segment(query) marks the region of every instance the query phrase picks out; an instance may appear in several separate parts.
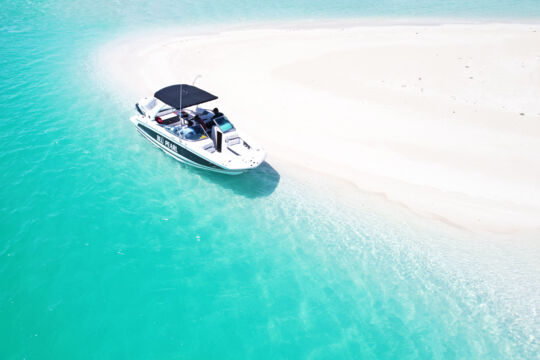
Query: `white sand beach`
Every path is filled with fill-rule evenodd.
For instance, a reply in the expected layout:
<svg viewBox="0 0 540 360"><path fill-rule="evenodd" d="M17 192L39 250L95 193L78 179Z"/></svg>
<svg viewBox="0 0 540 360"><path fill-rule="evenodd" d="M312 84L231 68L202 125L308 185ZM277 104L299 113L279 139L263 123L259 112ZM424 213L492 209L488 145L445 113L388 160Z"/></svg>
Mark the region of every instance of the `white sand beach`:
<svg viewBox="0 0 540 360"><path fill-rule="evenodd" d="M510 24L402 25L348 25L319 28L308 26L281 26L275 29L265 28L190 34L181 29L165 29L152 34L124 37L106 45L99 53L100 69L115 89L122 89L134 102L162 87L174 83L191 83L198 74L203 75L195 84L221 97L216 103L240 129L248 133L266 148L269 162L279 171L282 163L286 168L309 169L353 182L359 190L380 194L418 214L478 232L513 234L540 234L540 25Z"/></svg>

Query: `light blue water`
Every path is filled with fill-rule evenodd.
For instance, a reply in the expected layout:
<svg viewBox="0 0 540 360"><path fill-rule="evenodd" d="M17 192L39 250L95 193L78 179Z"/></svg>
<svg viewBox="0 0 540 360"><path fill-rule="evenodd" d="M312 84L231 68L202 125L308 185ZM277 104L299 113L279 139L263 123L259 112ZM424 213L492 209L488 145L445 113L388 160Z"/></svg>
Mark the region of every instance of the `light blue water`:
<svg viewBox="0 0 540 360"><path fill-rule="evenodd" d="M452 242L433 232L423 232L366 207L356 213L333 199L334 193L324 186L316 196L302 183L281 175L269 164L246 176L230 177L206 173L180 165L153 148L134 131L128 120L131 106L121 106L92 81L91 51L117 34L158 24L221 23L279 19L372 16L471 17L540 18L540 7L536 1L452 1L335 1L330 3L318 1L246 1L138 1L3 1L0 14L0 216L0 357L4 359L157 358L302 358L329 359L352 358L477 358L536 358L538 330L513 313L512 303L500 298L481 273L473 277L475 260L452 248Z"/></svg>

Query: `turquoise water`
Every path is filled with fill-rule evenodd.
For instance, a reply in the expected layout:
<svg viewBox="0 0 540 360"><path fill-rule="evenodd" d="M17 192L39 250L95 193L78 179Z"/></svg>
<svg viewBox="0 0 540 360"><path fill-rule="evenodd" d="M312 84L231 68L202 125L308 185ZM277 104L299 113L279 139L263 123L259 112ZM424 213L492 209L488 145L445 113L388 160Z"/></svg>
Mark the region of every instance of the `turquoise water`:
<svg viewBox="0 0 540 360"><path fill-rule="evenodd" d="M96 84L91 51L120 33L159 24L219 23L277 19L358 16L540 17L540 6L536 1L454 2L412 1L314 1L257 3L248 1L162 1L158 2L110 1L3 1L0 16L0 166L0 352L2 359L47 359L122 358L139 359L216 358L312 358L317 359L368 358L468 358L537 358L538 319L522 319L483 275L474 273L504 259L500 249L485 266L475 265L475 256L468 256L445 237L386 217L366 204L356 211L336 200L334 191L322 181L317 195L304 182L282 175L268 163L255 172L238 177L221 176L183 167L155 149L134 131L128 120L132 104L122 104ZM536 309L537 297L524 302Z"/></svg>

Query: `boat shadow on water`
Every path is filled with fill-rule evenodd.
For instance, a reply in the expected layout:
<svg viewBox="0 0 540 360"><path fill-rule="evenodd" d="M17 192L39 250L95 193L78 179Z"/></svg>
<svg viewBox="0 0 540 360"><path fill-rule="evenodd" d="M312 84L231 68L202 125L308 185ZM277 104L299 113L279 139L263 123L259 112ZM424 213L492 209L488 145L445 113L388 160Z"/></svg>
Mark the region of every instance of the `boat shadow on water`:
<svg viewBox="0 0 540 360"><path fill-rule="evenodd" d="M279 174L269 163L265 161L258 168L239 175L229 175L207 171L199 169L195 169L200 175L213 182L225 188L232 190L235 194L250 198L266 197L272 194L279 184L280 178Z"/></svg>

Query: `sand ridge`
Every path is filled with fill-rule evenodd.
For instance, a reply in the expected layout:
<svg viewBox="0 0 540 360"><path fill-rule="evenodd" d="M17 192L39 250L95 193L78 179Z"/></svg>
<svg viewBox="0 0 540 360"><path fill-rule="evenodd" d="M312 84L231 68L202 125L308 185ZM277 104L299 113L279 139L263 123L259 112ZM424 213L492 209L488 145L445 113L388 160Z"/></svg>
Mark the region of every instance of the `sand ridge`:
<svg viewBox="0 0 540 360"><path fill-rule="evenodd" d="M540 25L510 24L481 24L355 26L349 23L342 27L320 28L298 26L216 32L200 35L184 34L181 29L123 39L107 45L100 51L98 64L113 88L126 90L134 101L172 83L189 83L200 73L197 85L221 96L217 103L233 122L265 146L269 161L279 170L280 161L292 164L300 170L307 168L351 181L361 190L378 193L420 214L473 230L502 233L540 232L540 36Z"/></svg>

